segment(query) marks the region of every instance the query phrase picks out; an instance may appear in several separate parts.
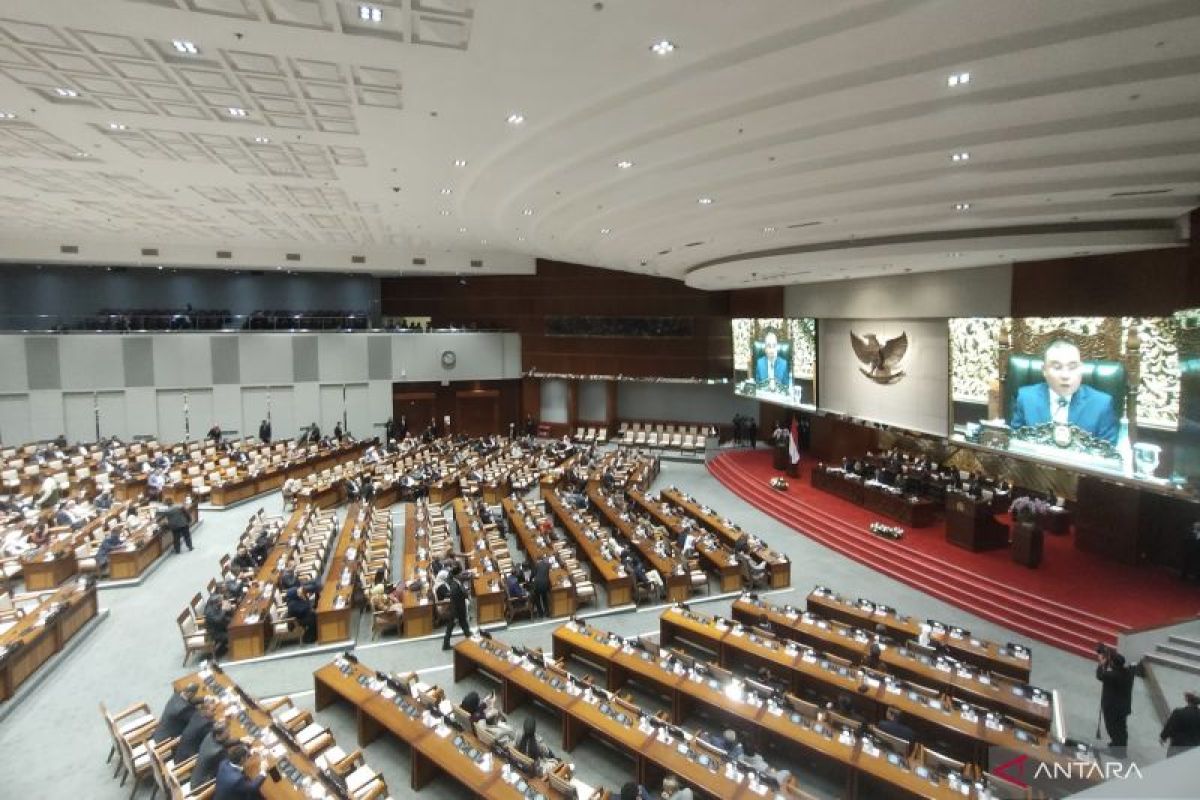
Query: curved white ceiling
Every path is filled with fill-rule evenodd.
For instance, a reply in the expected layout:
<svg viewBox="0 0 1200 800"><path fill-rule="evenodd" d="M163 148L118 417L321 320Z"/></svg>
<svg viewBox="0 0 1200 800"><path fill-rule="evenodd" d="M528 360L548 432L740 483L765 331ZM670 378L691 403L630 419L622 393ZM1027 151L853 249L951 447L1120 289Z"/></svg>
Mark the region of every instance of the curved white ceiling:
<svg viewBox="0 0 1200 800"><path fill-rule="evenodd" d="M59 245L79 245L78 260L223 266L251 264L382 272L454 269L476 259L493 271L527 271L537 256L686 279L703 288L802 282L1172 244L1166 224L1198 203L1200 166L1200 2L1133 2L774 0L734 3L723 0L377 0L7 0L0 9L0 111L14 116L0 121L0 258L73 260ZM677 45L666 57L649 50L661 38ZM194 43L198 53L178 52L172 40ZM379 21L360 19L362 6L379 11ZM970 81L951 88L947 77L964 73Z"/></svg>

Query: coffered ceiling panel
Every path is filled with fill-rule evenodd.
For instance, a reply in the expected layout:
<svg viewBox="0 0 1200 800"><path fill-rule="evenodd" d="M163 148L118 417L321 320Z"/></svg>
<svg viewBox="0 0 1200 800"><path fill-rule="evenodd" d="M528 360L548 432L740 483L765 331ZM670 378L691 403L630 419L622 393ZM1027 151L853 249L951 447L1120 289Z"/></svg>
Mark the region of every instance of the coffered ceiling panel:
<svg viewBox="0 0 1200 800"><path fill-rule="evenodd" d="M1172 243L1167 229L1200 195L1200 4L1192 0L1035 1L808 0L608 0L89 0L5 0L0 9L0 239L55 256L63 238L114 241L136 257L142 247L199 244L208 252L320 242L342 263L372 245L371 263L410 264L410 246L489 259L539 256L679 278L706 288L839 279L851 275L960 268L1013 259L1013 252L987 247L1010 231L1088 225L1095 253ZM1046 238L1025 238L1024 256L1068 255Z"/></svg>

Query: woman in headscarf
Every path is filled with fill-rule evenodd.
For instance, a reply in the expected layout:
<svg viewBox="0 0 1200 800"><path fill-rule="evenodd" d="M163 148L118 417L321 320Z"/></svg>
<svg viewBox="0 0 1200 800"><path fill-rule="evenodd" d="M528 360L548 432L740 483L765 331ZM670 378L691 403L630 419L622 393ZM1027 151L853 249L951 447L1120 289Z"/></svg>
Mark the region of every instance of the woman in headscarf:
<svg viewBox="0 0 1200 800"><path fill-rule="evenodd" d="M554 759L555 755L536 732L536 720L530 716L525 719L523 726L523 732L517 744L518 751L536 762L540 759Z"/></svg>

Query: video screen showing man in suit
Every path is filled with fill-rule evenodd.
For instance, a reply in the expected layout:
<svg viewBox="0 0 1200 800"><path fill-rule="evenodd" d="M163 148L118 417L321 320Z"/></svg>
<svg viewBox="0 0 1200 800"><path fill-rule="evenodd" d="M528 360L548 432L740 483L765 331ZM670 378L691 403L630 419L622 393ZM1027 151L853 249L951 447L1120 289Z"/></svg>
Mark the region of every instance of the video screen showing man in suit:
<svg viewBox="0 0 1200 800"><path fill-rule="evenodd" d="M735 394L791 407L811 407L815 401L816 357L816 320L811 318L734 318L732 322L732 333Z"/></svg>
<svg viewBox="0 0 1200 800"><path fill-rule="evenodd" d="M786 359L779 357L779 334L773 330L767 330L762 341L763 355L757 359L755 367L755 380L758 385L771 391L785 390L791 386L791 365Z"/></svg>
<svg viewBox="0 0 1200 800"><path fill-rule="evenodd" d="M1051 422L1074 426L1114 445L1118 442L1119 427L1113 399L1109 394L1082 383L1083 373L1083 361L1078 347L1067 339L1057 339L1049 344L1043 354L1043 382L1024 386L1019 389L1012 409L1010 425L1014 430L1027 426L1035 426Z"/></svg>

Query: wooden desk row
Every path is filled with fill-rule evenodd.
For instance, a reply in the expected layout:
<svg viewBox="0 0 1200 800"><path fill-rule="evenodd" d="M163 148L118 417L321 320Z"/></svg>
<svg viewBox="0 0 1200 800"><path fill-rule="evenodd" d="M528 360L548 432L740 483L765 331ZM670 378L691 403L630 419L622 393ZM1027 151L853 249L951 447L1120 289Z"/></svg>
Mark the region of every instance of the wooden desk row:
<svg viewBox="0 0 1200 800"><path fill-rule="evenodd" d="M839 469L828 469L819 464L811 471L810 482L814 488L834 495L854 504L901 522L913 528L927 527L935 524L940 508L933 501L915 496L906 496L901 493L894 493L883 486L867 485L859 477L848 477Z"/></svg>
<svg viewBox="0 0 1200 800"><path fill-rule="evenodd" d="M722 592L736 591L742 587L741 566L731 547L723 544L710 532L696 528L696 551L705 571L715 576L719 583ZM672 508L636 489L629 489L626 496L646 513L677 537L685 531L684 517L673 512Z"/></svg>
<svg viewBox="0 0 1200 800"><path fill-rule="evenodd" d="M736 550L737 543L748 534L730 520L722 518L711 509L702 505L693 498L674 487L667 487L660 492L660 496L666 501L676 506L707 529L715 534L728 546ZM790 586L790 561L786 556L760 543L752 546L748 549L754 556L767 564L770 588L775 589Z"/></svg>
<svg viewBox="0 0 1200 800"><path fill-rule="evenodd" d="M367 555L368 535L372 521L371 510L361 503L354 503L348 508L340 533L334 545L327 573L323 583L317 608L318 643L325 644L352 639L351 627L353 616L353 605L354 593L360 577L360 571Z"/></svg>
<svg viewBox="0 0 1200 800"><path fill-rule="evenodd" d="M402 633L405 638L426 635L433 631L435 602L432 593L432 581L435 576L429 573L433 555L430 545L431 536L438 534L450 535L441 508L424 500L404 504L404 535L401 556L401 574L403 583L408 587L420 581L422 588L418 590L406 588L403 593L402 606Z"/></svg>
<svg viewBox="0 0 1200 800"><path fill-rule="evenodd" d="M502 757L483 756L489 752L472 731L457 732L439 720L440 712L435 715L437 690L433 686L425 695L397 682L388 683L379 679L378 674L360 663L340 658L314 672L315 706L318 711L340 699L355 709L359 745L365 747L385 732L408 747L411 767L410 789L418 792L440 773L450 779L468 796L490 800L514 800L539 795L546 800L565 800L566 795L551 786L547 779L522 776L515 770L504 770ZM581 798L585 800L606 798L607 791Z"/></svg>
<svg viewBox="0 0 1200 800"><path fill-rule="evenodd" d="M505 619L505 599L507 595L503 565L511 567L512 561L507 544L495 523L484 524L477 515L472 501L459 497L453 501L454 516L463 552L467 553L467 567L474 572L472 587L476 603L477 624L483 625Z"/></svg>
<svg viewBox="0 0 1200 800"><path fill-rule="evenodd" d="M677 608L666 609L660 619L661 643L666 647L679 638L717 653L717 663L724 667L744 666L754 670L765 668L785 678L796 695L812 689L825 698L847 697L870 721L881 721L887 708L897 708L920 736L948 744L953 758L986 767L988 748L996 747L1042 760L1053 760L1058 756L1052 749L1053 742L1042 733L1027 729L998 714L990 713L964 702L953 703L944 695L930 697L913 684L841 665L804 646L789 645L716 618Z"/></svg>
<svg viewBox="0 0 1200 800"><path fill-rule="evenodd" d="M518 541L530 560L534 562L543 557L549 559L551 565L550 576L550 617L573 616L577 607L577 599L574 585L569 572L560 563L552 541L536 529L547 518L539 505L524 502L518 498L507 498L502 501L502 508L508 519Z"/></svg>
<svg viewBox="0 0 1200 800"><path fill-rule="evenodd" d="M904 642L882 648L878 670L937 689L957 698L1007 715L1035 726L1045 733L1052 725L1053 710L1050 702L1034 702L1033 693L1049 701L1050 693L1028 687L1010 678L980 672L952 659L935 659L911 649ZM732 618L749 627L766 621L777 637L800 642L818 651L861 662L868 656L873 633L828 620L815 614L775 605L743 595L733 603Z"/></svg>
<svg viewBox="0 0 1200 800"><path fill-rule="evenodd" d="M609 607L614 607L629 604L633 599L633 579L626 572L615 553L611 553L602 544L607 535L590 513L568 508L554 486L542 485L541 496L555 518L586 557L590 565L593 580L599 580L604 586Z"/></svg>
<svg viewBox="0 0 1200 800"><path fill-rule="evenodd" d="M97 592L94 582L87 579L80 579L37 597L35 605L24 601L24 596L15 597L16 607L25 609L25 614L0 634L0 700L7 700L13 696L19 687L55 654L62 650L68 641L98 613Z"/></svg>
<svg viewBox="0 0 1200 800"><path fill-rule="evenodd" d="M229 644L228 658L232 661L258 657L264 655L270 637L272 624L271 613L272 605L279 590L278 583L289 559L303 542L309 526L317 523L322 517L312 509L297 509L292 514L240 601L228 628Z"/></svg>
<svg viewBox="0 0 1200 800"><path fill-rule="evenodd" d="M743 731L749 728L761 753L770 744L841 766L846 772L846 796L876 796L875 781L885 787L884 795L948 799L961 796L946 778L933 774L919 775L907 758L890 758L859 735L847 736L828 725L785 704L778 704L720 680L683 668L682 664L667 662L666 652L633 647L590 626L563 625L553 633L554 658L560 659L578 658L606 669L607 689L615 691L631 680L669 699L672 724L681 724L693 708Z"/></svg>
<svg viewBox="0 0 1200 800"><path fill-rule="evenodd" d="M267 774L258 793L267 800L309 800L313 797L340 797L346 794L325 775L314 756L310 757L263 706L247 694L223 671L214 664L172 682L176 693L189 684L197 684L201 698L211 696L217 699L217 716L225 719L232 739L250 738L255 749L266 752L263 756L252 755L247 761L246 774L251 777Z"/></svg>
<svg viewBox="0 0 1200 800"><path fill-rule="evenodd" d="M1004 645L976 638L949 625L929 620L932 628L931 640L944 648L956 658L966 663L1025 682L1029 681L1032 665L1032 655L1028 649L1011 643ZM893 609L865 600L851 601L819 585L806 598L807 609L822 617L842 621L873 632L877 625L883 625L889 635L902 641L917 640L921 633L921 622L911 617L899 614Z"/></svg>
<svg viewBox="0 0 1200 800"><path fill-rule="evenodd" d="M672 558L661 555L655 548L655 542L652 537L638 532L638 526L628 514L615 507L610 497L598 486L588 489L588 498L604 519L619 532L622 538L637 550L649 568L658 571L665 585L667 601L683 602L691 595L692 587L690 575L685 565L681 565L677 558ZM671 548L674 553L674 545L667 544Z"/></svg>
<svg viewBox="0 0 1200 800"><path fill-rule="evenodd" d="M466 639L454 647L454 669L456 682L480 670L500 683L502 708L507 714L525 700L535 700L557 712L563 721L563 748L570 753L586 735L605 741L634 760L636 780L644 785L658 785L665 774L676 774L682 782L704 797L741 800L760 799L770 795L752 788L747 773L727 769L728 763L697 748L691 739L676 735L667 740L657 733L650 717L629 704L611 697L604 690L594 690L557 665L541 665L526 657L517 656L508 646L496 640Z"/></svg>

